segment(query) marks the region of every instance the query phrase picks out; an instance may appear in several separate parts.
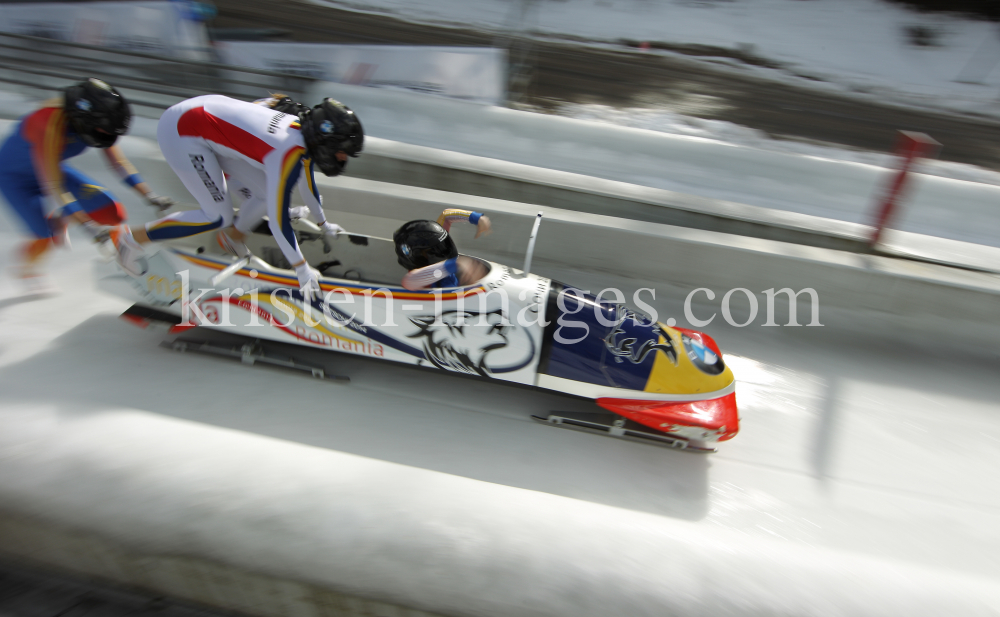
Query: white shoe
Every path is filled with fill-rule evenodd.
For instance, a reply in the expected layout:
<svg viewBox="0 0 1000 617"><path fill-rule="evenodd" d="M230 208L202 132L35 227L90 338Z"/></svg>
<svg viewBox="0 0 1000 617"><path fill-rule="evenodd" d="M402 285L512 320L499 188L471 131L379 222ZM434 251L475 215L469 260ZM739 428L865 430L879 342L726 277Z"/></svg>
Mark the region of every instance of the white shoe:
<svg viewBox="0 0 1000 617"><path fill-rule="evenodd" d="M107 263L116 259L117 258L118 250L112 239L109 239L105 241L96 243L96 247L100 256L104 263Z"/></svg>
<svg viewBox="0 0 1000 617"><path fill-rule="evenodd" d="M22 264L10 267L9 271L12 278L16 280L21 292L26 295L53 295L59 293L59 289L52 281L50 277L47 273L40 269Z"/></svg>
<svg viewBox="0 0 1000 617"><path fill-rule="evenodd" d="M34 275L21 278L20 280L22 288L25 294L41 296L48 296L60 293L60 289L53 283L49 275L44 273Z"/></svg>
<svg viewBox="0 0 1000 617"><path fill-rule="evenodd" d="M220 247L232 255L240 258L249 257L251 253L248 247L244 242L231 238L224 230L220 230L217 235L217 241Z"/></svg>
<svg viewBox="0 0 1000 617"><path fill-rule="evenodd" d="M136 277L144 275L148 270L148 263L145 256L145 252L141 245L136 241L127 227L116 237L117 257L117 262L121 268L131 275Z"/></svg>

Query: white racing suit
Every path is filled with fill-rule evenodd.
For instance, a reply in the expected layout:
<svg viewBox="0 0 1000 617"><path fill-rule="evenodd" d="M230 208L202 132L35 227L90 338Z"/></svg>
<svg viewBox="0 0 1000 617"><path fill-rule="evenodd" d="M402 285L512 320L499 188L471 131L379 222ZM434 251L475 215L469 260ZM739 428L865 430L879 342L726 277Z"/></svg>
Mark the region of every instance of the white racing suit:
<svg viewBox="0 0 1000 617"><path fill-rule="evenodd" d="M157 137L164 157L200 205L202 210L180 212L147 224L146 229L151 241L182 237L230 226L233 222L234 212L227 175L251 195L249 216L268 216L272 234L289 263L296 264L305 261L290 224L289 209L292 189L304 172L308 174L307 204L321 211L310 164L304 162L306 150L297 117L284 114L262 106L217 95L206 95L181 102L165 111L158 124Z"/></svg>

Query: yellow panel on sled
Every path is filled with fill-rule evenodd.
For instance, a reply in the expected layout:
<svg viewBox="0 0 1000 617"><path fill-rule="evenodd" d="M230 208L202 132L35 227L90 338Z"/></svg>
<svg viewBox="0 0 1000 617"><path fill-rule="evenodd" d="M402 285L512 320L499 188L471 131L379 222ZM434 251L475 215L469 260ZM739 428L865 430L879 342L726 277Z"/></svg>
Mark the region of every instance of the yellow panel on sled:
<svg viewBox="0 0 1000 617"><path fill-rule="evenodd" d="M688 357L679 332L660 323L661 332L670 336L674 347L677 351L678 362L676 366L662 350L657 350L651 372L643 391L651 393L692 394L714 392L729 386L735 379L728 365L719 375L710 375L698 369ZM666 343L662 335L658 342Z"/></svg>

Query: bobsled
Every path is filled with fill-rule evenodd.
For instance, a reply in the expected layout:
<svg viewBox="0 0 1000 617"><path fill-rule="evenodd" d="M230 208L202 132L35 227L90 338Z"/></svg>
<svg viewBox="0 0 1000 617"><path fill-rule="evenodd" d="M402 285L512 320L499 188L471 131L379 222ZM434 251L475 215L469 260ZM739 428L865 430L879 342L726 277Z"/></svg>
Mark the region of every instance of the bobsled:
<svg viewBox="0 0 1000 617"><path fill-rule="evenodd" d="M714 339L703 333L654 321L641 311L621 303L599 299L575 287L507 265L481 259L489 273L470 286L411 292L400 285L405 271L398 264L391 240L348 233L329 241L307 224L293 222L305 257L321 271L322 298L305 299L299 291L297 279L264 224L246 240L254 256L239 263L220 249L212 232L156 246L144 259L142 276L132 276L110 263L98 267L98 287L134 301L123 317L139 325L163 324L173 335L197 327L228 331L256 341L268 340L419 366L427 369L525 385L595 401L592 413L554 411L533 418L548 424L693 451L714 451L718 443L733 438L739 429L734 377ZM321 377L324 370L266 356L260 345L248 344L228 351L247 362L266 361L309 370ZM191 343L181 342L182 349L192 349Z"/></svg>

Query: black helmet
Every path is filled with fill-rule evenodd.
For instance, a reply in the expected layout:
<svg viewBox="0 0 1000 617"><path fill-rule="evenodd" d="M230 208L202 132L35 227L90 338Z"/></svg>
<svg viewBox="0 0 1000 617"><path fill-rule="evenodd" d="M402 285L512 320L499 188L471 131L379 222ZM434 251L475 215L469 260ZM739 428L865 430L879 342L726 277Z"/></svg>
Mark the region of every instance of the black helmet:
<svg viewBox="0 0 1000 617"><path fill-rule="evenodd" d="M64 110L68 117L70 125L86 145L98 148L107 148L113 145L119 136L125 134L128 130L131 118L131 111L127 102L117 90L99 79L92 78L68 87L65 91Z"/></svg>
<svg viewBox="0 0 1000 617"><path fill-rule="evenodd" d="M442 226L435 222L427 220L416 220L405 223L392 235L399 264L408 270L412 270L453 258L458 256L457 247L446 230Z"/></svg>
<svg viewBox="0 0 1000 617"><path fill-rule="evenodd" d="M337 161L336 154L341 151L352 157L356 157L363 148L364 132L360 122L355 113L343 104L331 98L325 98L322 103L299 115L302 132L308 153L316 166L327 176L335 176L340 174L346 166L346 162Z"/></svg>

